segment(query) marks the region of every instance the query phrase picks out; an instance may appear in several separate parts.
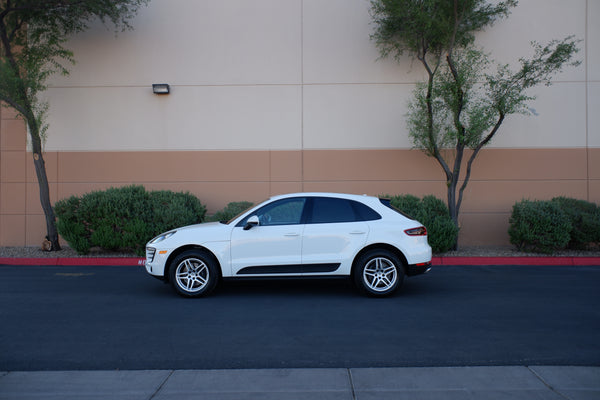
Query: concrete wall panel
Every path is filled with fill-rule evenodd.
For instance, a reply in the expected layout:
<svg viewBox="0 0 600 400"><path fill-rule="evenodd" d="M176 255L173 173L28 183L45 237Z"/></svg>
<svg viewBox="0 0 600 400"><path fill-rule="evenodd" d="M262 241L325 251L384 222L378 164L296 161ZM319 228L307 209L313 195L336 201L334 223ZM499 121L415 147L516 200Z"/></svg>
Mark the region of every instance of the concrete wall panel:
<svg viewBox="0 0 600 400"><path fill-rule="evenodd" d="M556 82L551 87L542 86L534 88L529 94L538 97L528 103L532 114L527 116L517 114L509 115L489 147L496 148L563 148L586 147L586 85L582 82Z"/></svg>
<svg viewBox="0 0 600 400"><path fill-rule="evenodd" d="M52 82L53 86L142 86L147 87L153 83L169 83L173 85L286 84L301 82L301 0L152 0L138 15L132 23L134 30L121 33L117 36L110 30L98 23L90 30L73 37L67 46L73 50L79 63L71 69L70 77L55 76Z"/></svg>
<svg viewBox="0 0 600 400"><path fill-rule="evenodd" d="M406 104L414 85L325 85L305 86L304 91L304 149L351 149L412 148L404 118Z"/></svg>
<svg viewBox="0 0 600 400"><path fill-rule="evenodd" d="M500 20L483 32L477 35L477 43L490 53L499 64L510 64L514 67L518 66L518 59L522 57L529 58L534 54L531 45L532 40L546 46L551 40L561 40L569 36L584 40L581 44L582 51L586 37L586 4L597 2L597 0L520 0L517 7L511 9L511 14L505 19ZM585 68L569 68L558 75L557 80L565 82L585 80ZM585 57L585 52L581 51L578 58L583 61ZM591 22L597 25L598 18Z"/></svg>
<svg viewBox="0 0 600 400"><path fill-rule="evenodd" d="M368 0L349 1L345 0L303 0L303 78L305 84L358 83L411 83L423 79L424 73L419 63L408 59L399 63L392 59L379 60L379 51L370 39L373 29L369 14L370 4ZM343 14L344 18L339 17Z"/></svg>
<svg viewBox="0 0 600 400"><path fill-rule="evenodd" d="M301 144L301 89L297 86L201 86L173 88L171 95L153 95L151 88L110 87L100 88L55 88L48 91L51 106L49 118L50 128L46 149L52 151L131 151L154 150L224 150L299 149Z"/></svg>
<svg viewBox="0 0 600 400"><path fill-rule="evenodd" d="M597 67L600 63L600 1L596 0L587 0L587 23L586 50L587 52L586 57L587 79L591 81L600 82L600 68Z"/></svg>
<svg viewBox="0 0 600 400"><path fill-rule="evenodd" d="M588 147L600 148L600 81L596 81L594 82L589 82L588 85L587 121L588 141Z"/></svg>

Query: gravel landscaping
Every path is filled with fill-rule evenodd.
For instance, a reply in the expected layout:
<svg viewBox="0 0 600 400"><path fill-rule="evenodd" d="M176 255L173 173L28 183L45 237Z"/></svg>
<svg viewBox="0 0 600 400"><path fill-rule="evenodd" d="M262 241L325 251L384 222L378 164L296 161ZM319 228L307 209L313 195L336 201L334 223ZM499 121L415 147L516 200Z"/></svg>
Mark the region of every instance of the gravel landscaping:
<svg viewBox="0 0 600 400"><path fill-rule="evenodd" d="M21 258L64 258L87 257L126 257L141 258L132 252L122 251L106 251L99 249L93 249L86 255L80 255L74 250L63 244L61 251L45 251L38 247L0 247L0 257Z"/></svg>

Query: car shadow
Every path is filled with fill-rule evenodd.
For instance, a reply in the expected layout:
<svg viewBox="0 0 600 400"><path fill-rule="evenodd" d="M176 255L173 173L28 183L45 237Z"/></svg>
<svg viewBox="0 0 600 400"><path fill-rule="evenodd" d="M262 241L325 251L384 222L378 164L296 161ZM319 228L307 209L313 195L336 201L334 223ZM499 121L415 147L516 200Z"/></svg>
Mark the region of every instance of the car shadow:
<svg viewBox="0 0 600 400"><path fill-rule="evenodd" d="M308 296L347 298L370 298L357 289L350 278L279 278L257 279L226 279L220 282L213 292L206 297L232 298L243 297L247 298L268 296L275 297L297 296L301 297ZM414 277L405 279L403 286L395 293L387 298L407 297L416 299L425 296L430 296L435 293L448 291L448 287L439 287L425 277ZM166 283L158 286L145 286L156 295L179 297L170 285Z"/></svg>
<svg viewBox="0 0 600 400"><path fill-rule="evenodd" d="M357 289L350 278L327 279L307 278L300 279L228 280L220 282L213 295L218 296L264 296L265 294L273 296L287 296L291 295L304 296L309 296L365 298L369 297ZM405 280L403 286L389 298L404 297L411 297L415 298L429 295L441 288L437 288L425 279L412 278Z"/></svg>
<svg viewBox="0 0 600 400"><path fill-rule="evenodd" d="M343 296L357 296L358 292L349 279L300 279L243 279L225 280L221 282L215 291L213 295L222 296L235 296L242 295L247 296L268 294L273 296L284 295L316 295Z"/></svg>

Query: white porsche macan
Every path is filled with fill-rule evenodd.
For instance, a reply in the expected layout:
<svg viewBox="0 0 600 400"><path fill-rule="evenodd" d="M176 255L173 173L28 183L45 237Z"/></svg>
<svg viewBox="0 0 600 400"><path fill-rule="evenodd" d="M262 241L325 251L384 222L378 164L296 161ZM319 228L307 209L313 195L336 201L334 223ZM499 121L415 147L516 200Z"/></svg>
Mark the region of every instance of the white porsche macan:
<svg viewBox="0 0 600 400"><path fill-rule="evenodd" d="M394 293L403 283L405 277L424 273L430 270L432 253L427 241L427 231L425 227L392 207L389 200L368 196L328 193L298 193L276 196L250 209L228 222L206 223L178 228L162 234L151 240L146 246L146 271L153 276L170 282L179 294L188 297L207 295L215 288L221 279L257 277L266 278L302 277L350 277L361 291L372 296L385 296Z"/></svg>

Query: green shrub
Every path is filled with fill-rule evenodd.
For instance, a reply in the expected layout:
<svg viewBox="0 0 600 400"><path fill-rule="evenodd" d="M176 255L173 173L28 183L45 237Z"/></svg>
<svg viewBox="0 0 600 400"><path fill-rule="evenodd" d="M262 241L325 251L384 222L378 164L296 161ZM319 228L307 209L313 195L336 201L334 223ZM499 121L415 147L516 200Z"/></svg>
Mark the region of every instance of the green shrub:
<svg viewBox="0 0 600 400"><path fill-rule="evenodd" d="M199 223L205 220L206 208L194 195L187 193L176 193L169 191L153 191L149 193L152 219L154 226L153 230L158 234L167 231L176 227Z"/></svg>
<svg viewBox="0 0 600 400"><path fill-rule="evenodd" d="M591 244L596 244L600 242L600 209L596 204L582 200L563 197L552 198L552 202L556 203L569 218L572 226L570 233L570 240L566 248L581 250L589 249Z"/></svg>
<svg viewBox="0 0 600 400"><path fill-rule="evenodd" d="M92 247L99 247L106 250L129 249L133 250L139 255L143 255L145 243L160 233L181 226L202 222L206 209L196 197L188 193L176 193L169 191L146 192L144 186L132 186L91 192L80 197L74 196L58 201L54 207L58 219L57 228L60 234L72 248L81 254L87 254Z"/></svg>
<svg viewBox="0 0 600 400"><path fill-rule="evenodd" d="M509 234L511 243L515 245L520 251L527 251L551 254L559 250L565 249L570 240L570 233L572 226L570 219L566 213L562 211L558 202L546 201L536 201L524 200L517 203L513 206L512 214L510 220Z"/></svg>
<svg viewBox="0 0 600 400"><path fill-rule="evenodd" d="M68 242L71 247L81 254L87 254L89 251L90 243L86 226L83 222L79 220L79 208L81 203L81 199L75 196L71 196L58 202L54 206L55 213L58 218L57 223L57 229L64 239Z"/></svg>
<svg viewBox="0 0 600 400"><path fill-rule="evenodd" d="M239 202L232 202L228 203L224 209L217 212L208 219L214 222L224 221L228 221L232 219L241 213L253 206L253 203L245 201L241 201Z"/></svg>
<svg viewBox="0 0 600 400"><path fill-rule="evenodd" d="M420 222L427 228L428 234L428 241L434 253L442 253L454 248L457 240L459 230L452 221L446 204L441 200L431 195L426 196L421 199L412 195L392 196L391 201L392 205Z"/></svg>

